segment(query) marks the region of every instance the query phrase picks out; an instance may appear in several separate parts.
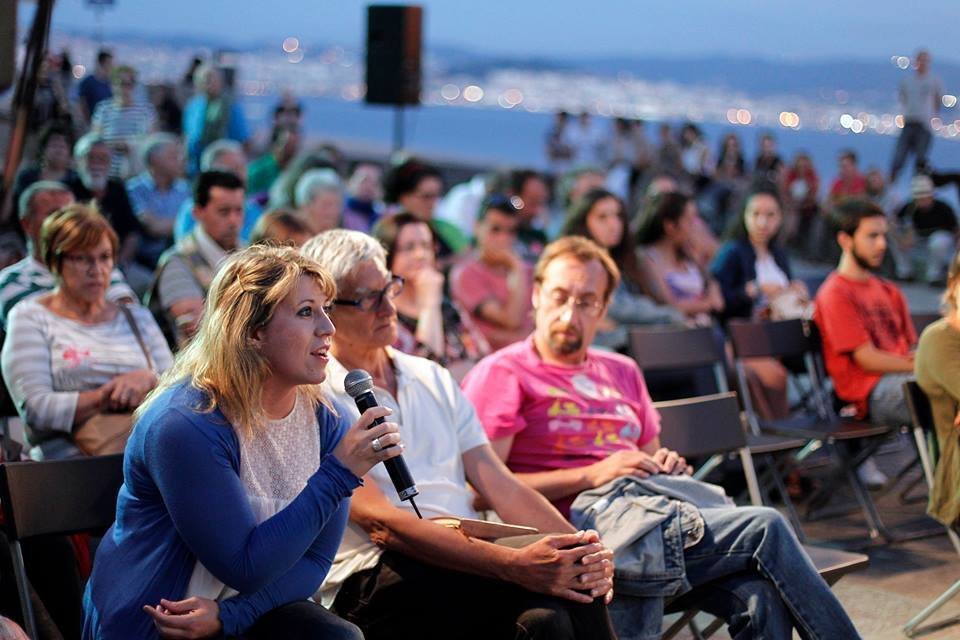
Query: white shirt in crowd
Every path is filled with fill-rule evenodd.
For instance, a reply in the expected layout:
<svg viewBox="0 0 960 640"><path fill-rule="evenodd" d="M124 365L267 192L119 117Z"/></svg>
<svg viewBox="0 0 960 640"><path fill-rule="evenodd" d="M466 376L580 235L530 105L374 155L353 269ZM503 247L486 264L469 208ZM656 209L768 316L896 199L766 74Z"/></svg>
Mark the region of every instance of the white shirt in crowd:
<svg viewBox="0 0 960 640"><path fill-rule="evenodd" d="M403 456L418 489L417 505L425 518L447 515L471 518L479 517L473 506L473 494L467 485L462 457L468 450L487 444L488 440L472 406L448 371L432 361L387 348L397 377L397 397L393 398L386 390L375 387L374 392L380 404L394 410L389 420L398 424L405 447ZM328 607L332 604L342 583L354 573L376 566L382 552L360 526L350 522L328 575L321 588L322 604ZM348 371L331 356L323 388L327 396L337 402L351 423L360 417L355 402L344 390L344 379ZM393 504L401 508L410 509L409 505L400 501L384 465L378 464L367 474Z"/></svg>

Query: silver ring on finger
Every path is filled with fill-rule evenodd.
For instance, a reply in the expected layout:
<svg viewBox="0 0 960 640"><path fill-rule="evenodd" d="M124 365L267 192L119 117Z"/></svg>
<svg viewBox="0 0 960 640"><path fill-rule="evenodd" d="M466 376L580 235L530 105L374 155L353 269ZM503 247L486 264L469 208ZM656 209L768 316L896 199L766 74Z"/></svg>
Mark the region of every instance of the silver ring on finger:
<svg viewBox="0 0 960 640"><path fill-rule="evenodd" d="M371 443L374 452L378 452L382 451L384 447L382 445L379 439L380 438L374 438Z"/></svg>

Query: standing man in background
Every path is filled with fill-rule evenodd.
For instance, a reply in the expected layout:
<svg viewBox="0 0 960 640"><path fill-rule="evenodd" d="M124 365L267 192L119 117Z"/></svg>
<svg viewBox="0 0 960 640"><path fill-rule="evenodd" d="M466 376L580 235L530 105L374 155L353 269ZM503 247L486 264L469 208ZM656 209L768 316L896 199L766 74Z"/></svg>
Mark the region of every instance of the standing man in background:
<svg viewBox="0 0 960 640"><path fill-rule="evenodd" d="M930 120L939 113L942 93L942 86L939 78L930 73L930 54L925 50L920 49L915 56L915 73L903 79L899 87L900 104L903 110L903 130L898 140L891 168L890 183L894 183L910 152L914 153L916 170L923 171L927 166L927 157L932 139Z"/></svg>

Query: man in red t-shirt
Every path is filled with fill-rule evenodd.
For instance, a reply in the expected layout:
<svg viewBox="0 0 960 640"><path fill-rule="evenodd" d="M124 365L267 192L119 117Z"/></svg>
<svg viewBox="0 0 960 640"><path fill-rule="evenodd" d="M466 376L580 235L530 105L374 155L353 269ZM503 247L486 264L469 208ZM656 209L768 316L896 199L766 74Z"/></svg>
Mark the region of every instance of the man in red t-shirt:
<svg viewBox="0 0 960 640"><path fill-rule="evenodd" d="M872 422L898 427L910 423L910 416L902 392L902 383L912 377L916 335L904 296L894 284L875 275L874 271L882 265L887 246L887 220L882 209L867 200L849 199L837 205L834 211L838 242L843 252L838 267L827 279L817 293L815 319L822 336L822 344L827 370L834 382L836 393L842 401L853 404L858 418L869 418ZM886 479L869 459L861 469L861 477L869 484L882 484Z"/></svg>
<svg viewBox="0 0 960 640"><path fill-rule="evenodd" d="M846 198L866 196L867 187L865 178L860 172L857 165L857 155L851 150L843 150L839 156L839 173L832 185L829 194L830 202L836 203Z"/></svg>

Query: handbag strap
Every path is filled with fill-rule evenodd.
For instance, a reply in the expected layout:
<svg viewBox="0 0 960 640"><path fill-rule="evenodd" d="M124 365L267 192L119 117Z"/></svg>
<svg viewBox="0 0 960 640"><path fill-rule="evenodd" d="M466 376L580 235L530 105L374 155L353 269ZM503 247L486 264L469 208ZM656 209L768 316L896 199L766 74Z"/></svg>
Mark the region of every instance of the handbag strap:
<svg viewBox="0 0 960 640"><path fill-rule="evenodd" d="M120 304L119 307L131 329L142 351L146 358L149 368L155 371L155 365L152 357L145 343L139 328L128 306L124 304Z"/></svg>

